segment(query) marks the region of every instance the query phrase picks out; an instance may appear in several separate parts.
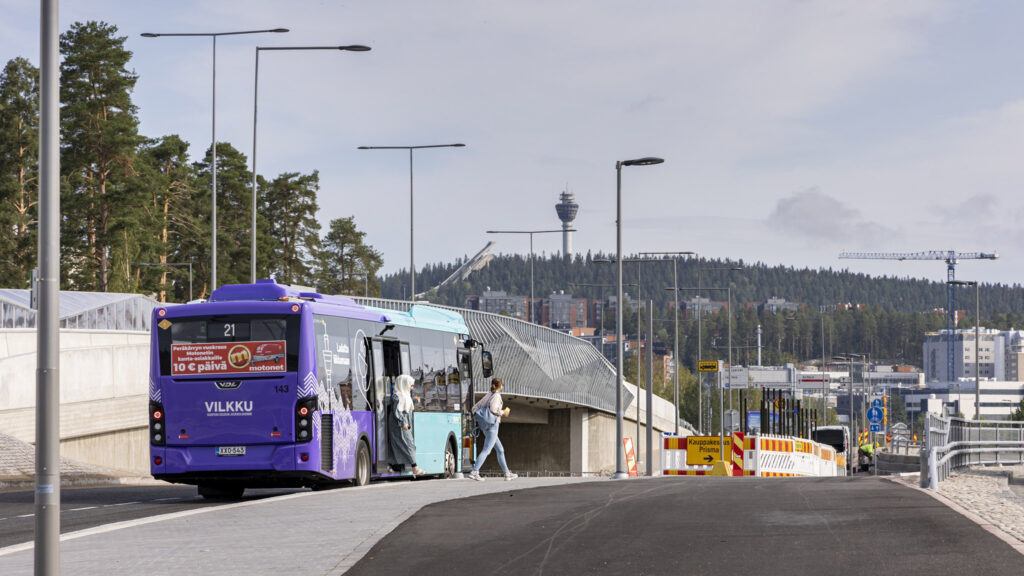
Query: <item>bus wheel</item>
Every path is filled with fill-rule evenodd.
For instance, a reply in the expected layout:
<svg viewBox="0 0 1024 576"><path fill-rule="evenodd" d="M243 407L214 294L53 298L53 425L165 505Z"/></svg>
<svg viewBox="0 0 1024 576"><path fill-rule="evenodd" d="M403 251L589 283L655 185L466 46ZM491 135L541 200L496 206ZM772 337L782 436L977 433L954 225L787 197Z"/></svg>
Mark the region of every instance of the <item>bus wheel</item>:
<svg viewBox="0 0 1024 576"><path fill-rule="evenodd" d="M355 477L353 481L354 485L359 486L363 486L369 483L370 479L370 458L369 451L365 443L361 441L358 444L356 462Z"/></svg>
<svg viewBox="0 0 1024 576"><path fill-rule="evenodd" d="M454 450L452 446L451 442L446 442L446 445L444 459L444 472L443 477L447 479L453 478L456 473L456 468L457 462Z"/></svg>
<svg viewBox="0 0 1024 576"><path fill-rule="evenodd" d="M198 494L205 499L229 499L234 500L239 499L243 496L244 490L244 486L233 484L198 484Z"/></svg>

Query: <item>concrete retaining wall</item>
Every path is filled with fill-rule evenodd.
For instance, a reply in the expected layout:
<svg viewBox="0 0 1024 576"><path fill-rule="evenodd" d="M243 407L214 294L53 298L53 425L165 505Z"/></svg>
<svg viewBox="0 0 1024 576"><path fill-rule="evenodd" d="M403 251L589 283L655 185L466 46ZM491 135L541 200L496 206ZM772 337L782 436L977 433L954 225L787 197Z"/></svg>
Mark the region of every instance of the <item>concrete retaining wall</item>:
<svg viewBox="0 0 1024 576"><path fill-rule="evenodd" d="M875 459L875 475L889 475L908 472L916 472L921 470L921 460L918 452L916 449L909 454L895 454L882 451L876 452Z"/></svg>
<svg viewBox="0 0 1024 576"><path fill-rule="evenodd" d="M60 330L60 431L62 456L95 465L148 474L147 404L148 400L149 333L102 331ZM0 330L0 430L24 442L35 443L36 348L37 338L35 330Z"/></svg>

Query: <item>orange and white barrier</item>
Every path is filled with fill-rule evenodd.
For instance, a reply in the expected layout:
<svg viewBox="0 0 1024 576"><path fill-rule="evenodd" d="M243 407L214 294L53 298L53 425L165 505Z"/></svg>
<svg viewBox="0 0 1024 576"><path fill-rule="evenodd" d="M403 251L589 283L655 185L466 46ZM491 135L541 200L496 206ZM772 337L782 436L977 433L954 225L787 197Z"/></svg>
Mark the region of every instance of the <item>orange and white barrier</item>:
<svg viewBox="0 0 1024 576"><path fill-rule="evenodd" d="M712 462L720 459L720 452L726 452L726 463L733 476L790 477L812 477L845 475L844 460L832 447L809 440L776 435L746 436L741 431L725 438L727 445L724 450L719 447L719 437L677 437L671 433L663 436L662 469L664 475L709 475L712 469ZM707 460L707 465L695 463Z"/></svg>
<svg viewBox="0 0 1024 576"><path fill-rule="evenodd" d="M687 437L680 437L670 433L663 433L663 444L661 453L662 475L709 475L712 469L712 465L687 465Z"/></svg>

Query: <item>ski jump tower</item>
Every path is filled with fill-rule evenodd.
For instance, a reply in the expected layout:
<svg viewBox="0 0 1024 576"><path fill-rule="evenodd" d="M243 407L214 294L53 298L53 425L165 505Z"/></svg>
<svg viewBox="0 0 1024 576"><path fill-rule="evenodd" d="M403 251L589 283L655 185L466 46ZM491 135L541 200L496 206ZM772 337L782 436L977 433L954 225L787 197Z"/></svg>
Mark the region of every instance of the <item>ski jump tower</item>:
<svg viewBox="0 0 1024 576"><path fill-rule="evenodd" d="M562 223L562 234L563 242L562 253L564 258L568 258L572 256L572 224L578 212L579 206L574 200L574 196L566 190L560 194L560 202L555 206L557 214Z"/></svg>

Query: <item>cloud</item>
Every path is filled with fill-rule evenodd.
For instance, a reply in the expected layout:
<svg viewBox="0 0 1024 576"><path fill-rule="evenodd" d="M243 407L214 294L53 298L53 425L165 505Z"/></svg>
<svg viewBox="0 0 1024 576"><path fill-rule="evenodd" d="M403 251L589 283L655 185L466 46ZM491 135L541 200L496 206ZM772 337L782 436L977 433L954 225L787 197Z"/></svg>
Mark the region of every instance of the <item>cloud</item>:
<svg viewBox="0 0 1024 576"><path fill-rule="evenodd" d="M810 242L819 243L826 242L837 245L853 242L859 244L874 244L874 240L881 238L891 239L898 236L898 232L882 225L865 219L859 211L815 189L811 188L778 200L775 209L769 216L766 223L769 227L784 235L791 237L801 237Z"/></svg>

